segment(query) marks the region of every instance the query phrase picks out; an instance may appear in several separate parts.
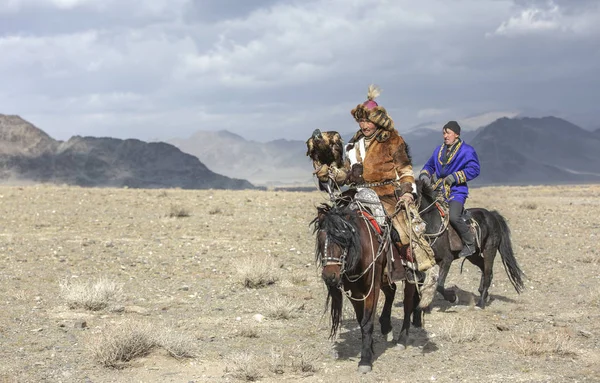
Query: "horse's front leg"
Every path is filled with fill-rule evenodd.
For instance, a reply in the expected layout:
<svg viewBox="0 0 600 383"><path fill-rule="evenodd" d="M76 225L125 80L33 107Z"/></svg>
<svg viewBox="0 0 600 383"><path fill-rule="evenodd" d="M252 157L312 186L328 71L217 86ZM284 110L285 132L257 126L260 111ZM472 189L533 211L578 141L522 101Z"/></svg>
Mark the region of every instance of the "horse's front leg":
<svg viewBox="0 0 600 383"><path fill-rule="evenodd" d="M455 291L452 289L445 289L445 279L447 278L451 264L454 259L452 253L448 252L440 263L440 270L436 290L438 292L443 296L445 300L450 302L454 304L458 303L458 298Z"/></svg>
<svg viewBox="0 0 600 383"><path fill-rule="evenodd" d="M384 294L385 298L385 302L379 320L381 331L383 335L387 335L386 338L388 342L393 341L393 334L391 320L391 314L393 302L396 292L396 286L394 283L390 284L387 280L385 277L381 289Z"/></svg>
<svg viewBox="0 0 600 383"><path fill-rule="evenodd" d="M376 308L379 295L379 286L372 286L372 289L364 301L360 302L353 301L353 305L356 313L357 319L361 329L362 344L361 351L361 357L358 366L358 371L361 373L369 373L372 369L373 353L373 338L374 320L376 313ZM368 293L368 291L363 293Z"/></svg>
<svg viewBox="0 0 600 383"><path fill-rule="evenodd" d="M412 325L419 328L423 327L424 317L424 309L421 308L419 304L420 304L420 297L417 291L416 287L415 286L413 296L414 298L412 316Z"/></svg>
<svg viewBox="0 0 600 383"><path fill-rule="evenodd" d="M416 298L416 285L405 281L404 284L404 299L403 303L404 313L403 324L398 338L397 347L403 350L408 346L409 333L411 322L411 317L414 311L415 304Z"/></svg>

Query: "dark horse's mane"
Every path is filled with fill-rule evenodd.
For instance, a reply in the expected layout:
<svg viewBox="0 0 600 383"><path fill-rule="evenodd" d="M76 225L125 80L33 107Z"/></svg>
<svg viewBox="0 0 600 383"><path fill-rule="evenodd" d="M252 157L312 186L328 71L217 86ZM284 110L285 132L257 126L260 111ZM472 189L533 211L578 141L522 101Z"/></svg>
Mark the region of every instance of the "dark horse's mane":
<svg viewBox="0 0 600 383"><path fill-rule="evenodd" d="M417 193L419 197L424 196L426 196L428 200L432 201L436 199L436 192L430 184L426 184L420 181L421 180L417 180L415 181L417 188Z"/></svg>
<svg viewBox="0 0 600 383"><path fill-rule="evenodd" d="M341 248L347 250L346 261L346 270L353 270L358 264L361 258L360 250L361 252L360 236L357 220L358 216L356 212L347 206L331 206L323 204L317 208L318 216L310 223L313 228L313 234L321 230L325 232L330 240ZM316 251L316 261L319 262L321 257L321 252Z"/></svg>

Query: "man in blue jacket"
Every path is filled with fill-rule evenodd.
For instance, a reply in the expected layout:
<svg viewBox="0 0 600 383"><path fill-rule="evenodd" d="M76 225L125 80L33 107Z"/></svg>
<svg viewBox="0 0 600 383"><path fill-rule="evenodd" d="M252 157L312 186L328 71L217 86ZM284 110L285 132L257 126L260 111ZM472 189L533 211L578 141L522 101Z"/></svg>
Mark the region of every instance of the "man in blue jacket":
<svg viewBox="0 0 600 383"><path fill-rule="evenodd" d="M477 177L480 173L480 166L477 154L473 147L465 143L460 137L460 125L455 121L449 121L443 128L443 134L444 144L437 147L421 171L419 177L423 182L429 185L433 182L437 186L441 181L449 194L445 193L448 197L450 222L461 238L464 245L459 255L461 257L466 257L472 255L476 249L474 236L463 216L464 205L468 195L468 189L467 182Z"/></svg>

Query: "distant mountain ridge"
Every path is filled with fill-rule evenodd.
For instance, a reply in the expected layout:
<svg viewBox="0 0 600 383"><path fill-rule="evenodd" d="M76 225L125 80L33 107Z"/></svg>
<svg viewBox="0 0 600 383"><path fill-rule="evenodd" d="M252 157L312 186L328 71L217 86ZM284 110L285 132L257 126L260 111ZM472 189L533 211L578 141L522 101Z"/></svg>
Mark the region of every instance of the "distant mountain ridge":
<svg viewBox="0 0 600 383"><path fill-rule="evenodd" d="M554 117L532 118L525 117L513 119L502 118L481 129L471 142L479 154L482 171L477 183L503 184L593 182L600 182L600 136L579 127L565 120Z"/></svg>
<svg viewBox="0 0 600 383"><path fill-rule="evenodd" d="M294 140L278 139L264 143L249 141L236 134L224 130L215 132L207 131L199 131L187 139L174 138L166 141L186 152L197 157L214 171L233 177L244 178L255 184L265 185L280 184L308 184L312 182L312 164L306 155L306 145L304 141Z"/></svg>
<svg viewBox="0 0 600 383"><path fill-rule="evenodd" d="M587 131L565 120L554 117L533 118L525 117L502 117L485 126L475 130L464 130L461 136L465 142L474 146L479 156L482 168L481 175L470 184L545 184L591 182L600 182L600 129L594 132ZM277 140L261 143L246 140L238 135L226 131L216 132L199 131L188 139L174 139L169 141L184 151L196 156L210 168L228 176L246 178L256 184L282 186L313 185L314 181L310 160L306 156L306 146L303 140ZM440 126L434 129L424 127L406 132L401 134L409 146L416 175L436 147L442 143L442 134ZM352 134L340 131L346 143Z"/></svg>
<svg viewBox="0 0 600 383"><path fill-rule="evenodd" d="M167 143L148 143L135 139L124 140L106 137L102 138L74 136L65 142L55 140L38 128L18 116L0 115L0 181L21 182L45 182L86 186L103 186L143 188L161 188L178 187L188 189L251 189L256 187L244 179L234 179L212 172L195 157L186 153Z"/></svg>
<svg viewBox="0 0 600 383"><path fill-rule="evenodd" d="M102 186L150 188L177 187L192 189L238 189L255 188L254 184L269 186L302 187L314 185L313 168L306 154L305 141L278 139L264 143L249 141L238 135L227 131L213 132L199 131L189 138L149 143L134 139L123 140L106 137L85 137L75 136L64 142L55 140L41 130L17 116L0 115L0 182L49 182L88 186ZM552 117L534 118L524 117L508 118L504 117L474 131L465 130L461 137L476 149L481 163L481 175L471 185L550 184L600 182L600 130L588 131L560 118ZM416 175L442 139L441 127L432 130L425 127L402 134L410 149ZM340 131L346 143L353 133Z"/></svg>

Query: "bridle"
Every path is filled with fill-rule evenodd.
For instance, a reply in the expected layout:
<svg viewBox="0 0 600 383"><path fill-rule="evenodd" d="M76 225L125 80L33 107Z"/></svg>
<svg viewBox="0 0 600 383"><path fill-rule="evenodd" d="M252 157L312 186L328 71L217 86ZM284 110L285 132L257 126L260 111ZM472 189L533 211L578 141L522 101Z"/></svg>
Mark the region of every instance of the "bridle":
<svg viewBox="0 0 600 383"><path fill-rule="evenodd" d="M434 207L436 207L440 216L441 221L440 226L436 232L432 233L423 233L424 238L425 236L432 247L437 240L447 229L449 222L449 215L445 213L440 203L437 198L427 206L419 211L419 215L423 218L423 214L429 211ZM417 202L418 202L418 206L421 206L422 196L423 195L419 194Z"/></svg>
<svg viewBox="0 0 600 383"><path fill-rule="evenodd" d="M332 255L330 251L330 236L324 228L317 231L325 233L325 240L323 246L321 260L321 265L324 267L332 265L336 265L340 266L340 277L338 289L350 299L354 301L363 301L367 299L371 293L375 284L375 273L371 272L371 284L368 293L361 298L353 298L351 291L345 291L343 287L342 279L346 278L349 282L354 283L367 274L374 266L376 262L383 253L390 242L387 240L380 241L381 237L389 238L389 231L391 228L391 224L389 224L384 235L377 234L374 228L367 218L362 214L358 214L366 225L369 231L369 236L372 249L375 235L379 244L376 254L373 253L371 262L359 275L347 275L347 262L348 248L338 245L342 250L339 256ZM343 221L349 230L355 231L356 229L350 223ZM359 204L359 211L362 209Z"/></svg>
<svg viewBox="0 0 600 383"><path fill-rule="evenodd" d="M341 274L345 273L346 259L348 252L346 248L340 246L343 250L340 256L331 255L331 252L328 251L329 247L330 237L325 229L320 229L317 233L324 233L325 239L322 251L321 264L323 268L330 265L337 265L341 266Z"/></svg>

